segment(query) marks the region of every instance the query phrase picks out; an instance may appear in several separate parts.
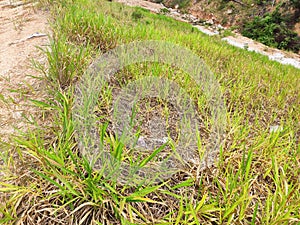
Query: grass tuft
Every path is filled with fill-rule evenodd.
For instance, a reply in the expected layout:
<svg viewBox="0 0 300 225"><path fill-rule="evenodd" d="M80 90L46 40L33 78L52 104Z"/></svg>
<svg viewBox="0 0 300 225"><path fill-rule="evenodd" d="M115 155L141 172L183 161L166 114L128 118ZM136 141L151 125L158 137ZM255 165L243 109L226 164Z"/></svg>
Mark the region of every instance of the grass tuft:
<svg viewBox="0 0 300 225"><path fill-rule="evenodd" d="M32 100L33 104L40 109L49 120L50 125L43 129L37 126L35 130L16 137L14 142L1 145L4 150L0 155L1 166L0 189L0 222L4 224L203 224L298 224L300 220L300 113L300 71L292 67L269 61L267 57L232 47L223 42L217 37L209 37L195 30L188 24L176 21L162 15L156 15L142 9L128 7L114 2L85 0L62 0L44 2L51 9L53 36L49 48L44 51L48 59L48 68L37 65L47 80L52 97L43 101ZM223 91L227 112L226 136L219 155L219 159L214 166L199 173L195 165L180 169L167 180L155 183L121 184L103 169L94 170L87 157L83 156L79 150L72 111L74 107L74 88L92 59L119 45L132 42L136 40L165 40L186 47L201 57L214 73ZM118 133L112 125L112 113L113 95L129 83L150 75L171 79L184 88L196 105L199 115L199 133L197 137L199 154L203 145L209 143L208 135L211 131L209 116L207 112L205 97L187 74L171 65L162 65L158 63L133 64L118 72L115 77L104 85L93 113L99 126L96 132L102 145L114 156L124 162L135 163L141 167L147 166L166 149L158 148L148 155L136 154L119 140ZM151 99L143 98L140 103L136 116L159 116L165 119L169 137L176 136L176 116L170 102L165 103L160 99ZM143 117L144 124L137 131L136 137L147 134L149 117ZM270 126L281 126L283 128L270 133Z"/></svg>

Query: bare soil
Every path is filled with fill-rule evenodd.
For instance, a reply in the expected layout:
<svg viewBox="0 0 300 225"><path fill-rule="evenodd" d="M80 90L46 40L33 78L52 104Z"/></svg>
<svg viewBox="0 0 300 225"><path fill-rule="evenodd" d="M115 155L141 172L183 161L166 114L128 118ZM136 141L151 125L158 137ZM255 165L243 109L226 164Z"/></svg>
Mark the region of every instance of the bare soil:
<svg viewBox="0 0 300 225"><path fill-rule="evenodd" d="M32 59L45 65L47 59L37 47L46 47L48 43L47 33L49 29L47 19L47 13L36 9L35 3L31 2L7 0L0 0L0 89L0 141L8 141L12 134L16 134L18 130L26 130L31 128L27 118L37 113L37 109L33 107L30 99L42 99L45 94L42 90L42 81L35 78L40 76L39 72L32 67Z"/></svg>

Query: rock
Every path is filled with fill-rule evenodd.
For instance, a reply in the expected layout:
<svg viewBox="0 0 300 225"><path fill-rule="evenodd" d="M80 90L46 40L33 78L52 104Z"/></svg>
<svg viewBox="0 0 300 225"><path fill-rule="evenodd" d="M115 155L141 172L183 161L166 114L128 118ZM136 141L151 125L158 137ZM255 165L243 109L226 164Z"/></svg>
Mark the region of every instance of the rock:
<svg viewBox="0 0 300 225"><path fill-rule="evenodd" d="M177 17L181 17L182 16L179 12L175 11L174 10L169 8L170 14L171 14Z"/></svg>
<svg viewBox="0 0 300 225"><path fill-rule="evenodd" d="M209 19L211 20L207 20L206 23L206 24L213 25L214 25L214 23L213 19Z"/></svg>
<svg viewBox="0 0 300 225"><path fill-rule="evenodd" d="M217 27L219 30L224 30L224 27L220 24L218 24Z"/></svg>
<svg viewBox="0 0 300 225"><path fill-rule="evenodd" d="M217 31L212 31L202 26L196 25L197 26L193 26L196 28L201 31L201 32L206 34L210 36L218 35L220 33Z"/></svg>
<svg viewBox="0 0 300 225"><path fill-rule="evenodd" d="M231 45L239 48L243 48L243 49L245 48L245 44L242 42L234 40L229 37L225 37L225 38L220 39L224 41L225 41Z"/></svg>
<svg viewBox="0 0 300 225"><path fill-rule="evenodd" d="M232 9L228 9L226 13L229 15L233 13L233 10Z"/></svg>
<svg viewBox="0 0 300 225"><path fill-rule="evenodd" d="M147 145L143 136L142 136L138 138L137 145L141 147L147 148Z"/></svg>
<svg viewBox="0 0 300 225"><path fill-rule="evenodd" d="M190 15L189 18L192 23L194 23L198 22L198 18L192 15Z"/></svg>
<svg viewBox="0 0 300 225"><path fill-rule="evenodd" d="M284 129L283 128L282 126L274 125L272 126L270 126L270 133L279 132L280 132Z"/></svg>
<svg viewBox="0 0 300 225"><path fill-rule="evenodd" d="M280 59L284 58L284 55L281 53L276 53L272 55L268 58L275 60L278 59Z"/></svg>

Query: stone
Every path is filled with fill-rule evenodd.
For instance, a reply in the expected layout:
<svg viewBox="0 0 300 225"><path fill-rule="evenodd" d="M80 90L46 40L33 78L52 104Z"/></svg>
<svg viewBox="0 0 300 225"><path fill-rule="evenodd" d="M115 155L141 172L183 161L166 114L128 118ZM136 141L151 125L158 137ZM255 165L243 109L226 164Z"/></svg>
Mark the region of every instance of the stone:
<svg viewBox="0 0 300 225"><path fill-rule="evenodd" d="M226 13L229 15L233 13L233 10L232 9L228 9Z"/></svg>

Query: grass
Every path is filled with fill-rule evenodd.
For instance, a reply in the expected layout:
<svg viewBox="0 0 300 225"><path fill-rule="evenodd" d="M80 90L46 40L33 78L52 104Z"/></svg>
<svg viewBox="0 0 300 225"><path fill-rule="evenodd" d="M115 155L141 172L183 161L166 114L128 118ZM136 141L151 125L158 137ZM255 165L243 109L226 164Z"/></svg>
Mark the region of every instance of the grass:
<svg viewBox="0 0 300 225"><path fill-rule="evenodd" d="M42 1L51 10L53 35L50 47L44 51L48 59L48 69L36 65L45 76L51 98L44 101L32 101L44 114L50 123L42 127L37 127L29 133L19 135L13 142L2 145L8 150L1 154L3 175L0 180L1 224L11 224L17 222L21 224L296 224L300 223L300 148L299 144L300 134L300 71L292 67L269 61L267 57L232 47L223 42L217 37L209 37L197 31L189 25L161 15L156 15L140 8L131 8L120 4L103 1L81 0ZM88 159L80 154L72 111L74 107L74 90L83 73L94 58L122 44L129 43L136 40L165 40L185 47L201 57L213 72L221 86L227 111L227 123L225 130L224 142L215 165L198 173L195 165L180 169L168 179L157 183L144 184L118 183L105 169L93 170ZM189 94L201 116L199 120L200 132L197 137L202 142L198 147L209 143L207 136L211 131L209 113L205 104L207 100L186 73L174 67L157 63L132 64L117 73L114 80L105 84L102 89L94 113L99 129L97 133L101 144L107 147L109 152L122 161L142 165L151 164L156 155L136 155L117 138L117 132L111 124L112 117L111 110L114 98L114 92L134 81L149 75L168 78L176 82ZM151 103L146 97L140 104L141 115L159 115L169 121L170 130L175 130L172 121L176 121L171 105L158 98ZM284 127L282 131L269 132L271 124ZM159 155L161 151L172 150L172 145L154 152ZM143 118L146 124L148 118Z"/></svg>

